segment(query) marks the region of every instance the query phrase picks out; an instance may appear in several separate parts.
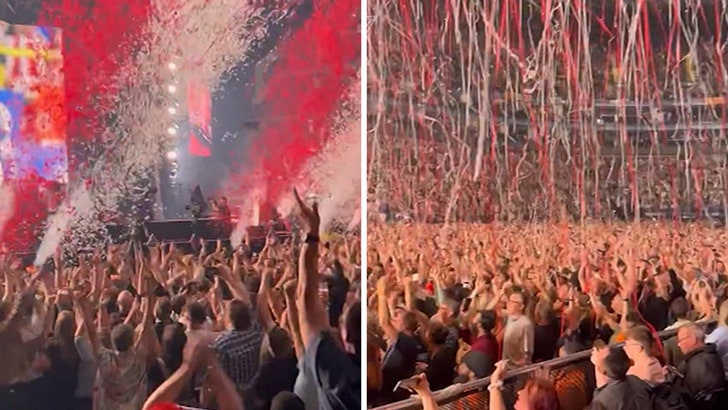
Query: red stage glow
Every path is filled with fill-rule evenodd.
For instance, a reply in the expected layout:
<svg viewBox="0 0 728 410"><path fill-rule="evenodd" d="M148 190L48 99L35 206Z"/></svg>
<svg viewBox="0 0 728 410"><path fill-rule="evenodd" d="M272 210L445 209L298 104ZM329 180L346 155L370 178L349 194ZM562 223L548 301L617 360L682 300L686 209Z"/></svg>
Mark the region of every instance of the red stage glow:
<svg viewBox="0 0 728 410"><path fill-rule="evenodd" d="M342 101L357 73L360 59L360 35L358 31L361 3L357 0L315 0L315 12L300 29L295 32L278 47L278 60L271 73L264 96L266 118L262 121L259 135L252 145L257 148L251 153L254 161L260 161L262 174L266 187L267 202L275 203L298 175L307 161L314 157L331 137L330 126L332 116ZM244 174L239 180L243 191L250 183L250 177Z"/></svg>

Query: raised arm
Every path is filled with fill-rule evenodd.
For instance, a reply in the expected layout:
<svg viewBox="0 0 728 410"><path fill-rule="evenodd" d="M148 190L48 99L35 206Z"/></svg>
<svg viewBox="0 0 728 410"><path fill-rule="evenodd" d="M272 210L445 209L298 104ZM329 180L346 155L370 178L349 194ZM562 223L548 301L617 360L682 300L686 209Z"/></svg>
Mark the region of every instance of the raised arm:
<svg viewBox="0 0 728 410"><path fill-rule="evenodd" d="M249 305L250 305L251 299L250 294L239 275L235 275L225 264L218 264L217 267L221 277L229 286L232 294L235 298L240 300Z"/></svg>
<svg viewBox="0 0 728 410"><path fill-rule="evenodd" d="M304 204L297 191L293 191L307 229L305 242L301 249L299 260L299 274L297 294L297 302L299 310L301 334L306 347L318 333L328 329L328 316L318 293L319 277L317 269L319 253L319 231L320 219L317 204L310 207Z"/></svg>
<svg viewBox="0 0 728 410"><path fill-rule="evenodd" d="M258 319L265 332L270 332L275 327L275 323L269 307L269 298L270 286L273 279L269 268L263 268L263 273L260 287L257 298L257 309Z"/></svg>
<svg viewBox="0 0 728 410"><path fill-rule="evenodd" d="M181 366L161 385L152 393L144 404L143 410L151 409L156 404L166 402L175 402L184 389L189 386L194 374L206 372L207 376L202 390L211 390L220 410L244 410L241 399L233 383L225 373L216 359L213 351L203 344L197 344L190 357L186 357Z"/></svg>
<svg viewBox="0 0 728 410"><path fill-rule="evenodd" d="M398 333L391 322L391 313L389 309L389 306L386 287L386 278L383 277L378 279L377 284L377 312L380 325L384 331L388 341L391 343L395 341Z"/></svg>
<svg viewBox="0 0 728 410"><path fill-rule="evenodd" d="M156 285L156 281L149 275L143 279L145 284L141 291L145 301L142 305L142 320L136 331L137 337L135 344L135 349L141 349L141 351L149 360L151 354L157 350L157 341L153 329L154 318L153 311L156 301L156 296L154 292Z"/></svg>
<svg viewBox="0 0 728 410"><path fill-rule="evenodd" d="M288 323L290 327L290 333L293 340L296 355L299 359L303 357L305 350L300 331L300 320L296 301L297 281L293 280L285 283L283 287L286 301L286 312L288 319Z"/></svg>

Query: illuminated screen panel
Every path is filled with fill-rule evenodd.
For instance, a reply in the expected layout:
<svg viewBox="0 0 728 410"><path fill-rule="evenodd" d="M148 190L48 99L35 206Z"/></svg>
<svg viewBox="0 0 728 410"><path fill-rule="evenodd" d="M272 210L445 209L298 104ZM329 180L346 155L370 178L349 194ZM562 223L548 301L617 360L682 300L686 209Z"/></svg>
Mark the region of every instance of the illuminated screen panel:
<svg viewBox="0 0 728 410"><path fill-rule="evenodd" d="M211 139L212 135L211 124L211 93L208 87L195 81L190 81L187 85L187 111L189 115L189 141L187 149L191 155L201 157L207 157L211 156Z"/></svg>
<svg viewBox="0 0 728 410"><path fill-rule="evenodd" d="M0 161L4 180L19 180L34 176L50 181L67 181L68 166L67 155L65 97L63 85L62 56L62 34L60 29L31 26L13 25L0 21Z"/></svg>

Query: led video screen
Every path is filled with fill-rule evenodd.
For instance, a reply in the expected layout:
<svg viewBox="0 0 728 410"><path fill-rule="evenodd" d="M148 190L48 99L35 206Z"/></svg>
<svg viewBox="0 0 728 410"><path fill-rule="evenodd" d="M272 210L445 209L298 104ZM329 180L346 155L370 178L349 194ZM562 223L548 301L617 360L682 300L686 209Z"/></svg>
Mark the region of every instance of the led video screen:
<svg viewBox="0 0 728 410"><path fill-rule="evenodd" d="M63 75L62 34L60 29L33 26L13 25L0 21L0 162L3 180L19 180L36 177L42 180L63 182L67 181L68 168L66 130L66 113L64 109L65 96Z"/></svg>

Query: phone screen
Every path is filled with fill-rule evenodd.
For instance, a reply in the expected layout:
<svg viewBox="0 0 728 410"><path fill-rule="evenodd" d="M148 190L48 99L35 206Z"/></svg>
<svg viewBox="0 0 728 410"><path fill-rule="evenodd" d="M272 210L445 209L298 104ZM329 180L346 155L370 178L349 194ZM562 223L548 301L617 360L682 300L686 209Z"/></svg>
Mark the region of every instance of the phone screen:
<svg viewBox="0 0 728 410"><path fill-rule="evenodd" d="M393 390L393 391L397 391L398 389L402 389L410 391L412 391L419 381L419 377L418 376L414 376L409 378L398 381Z"/></svg>
<svg viewBox="0 0 728 410"><path fill-rule="evenodd" d="M472 302L472 298L466 298L465 300L464 298L462 310L463 312L467 312L469 309Z"/></svg>

